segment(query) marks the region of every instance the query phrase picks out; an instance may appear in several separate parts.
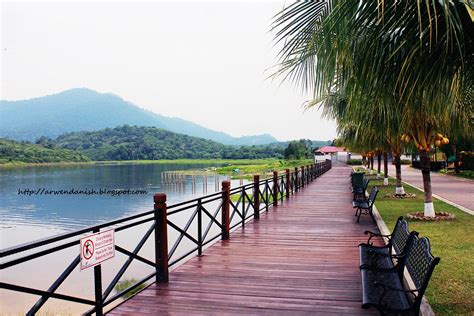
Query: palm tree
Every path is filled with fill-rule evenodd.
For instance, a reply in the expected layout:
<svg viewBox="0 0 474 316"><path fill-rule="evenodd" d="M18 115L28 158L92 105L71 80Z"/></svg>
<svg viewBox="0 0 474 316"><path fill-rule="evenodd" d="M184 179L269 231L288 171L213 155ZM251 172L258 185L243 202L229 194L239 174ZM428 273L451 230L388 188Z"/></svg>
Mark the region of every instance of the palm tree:
<svg viewBox="0 0 474 316"><path fill-rule="evenodd" d="M471 130L473 104L472 89L474 73L474 24L466 1L456 0L434 1L409 0L373 1L330 0L323 2L297 2L284 9L275 19L276 40L285 40L280 55L279 69L276 74L295 81L304 89L314 92L312 105L321 104L331 94L343 94L350 108L363 110L364 104L375 103L379 111L367 115L381 115L387 126L393 124L393 113L401 113L399 126L417 145L421 159L425 198L424 216L434 216L429 168L430 164L428 151L436 142L437 133L448 131L453 125Z"/></svg>

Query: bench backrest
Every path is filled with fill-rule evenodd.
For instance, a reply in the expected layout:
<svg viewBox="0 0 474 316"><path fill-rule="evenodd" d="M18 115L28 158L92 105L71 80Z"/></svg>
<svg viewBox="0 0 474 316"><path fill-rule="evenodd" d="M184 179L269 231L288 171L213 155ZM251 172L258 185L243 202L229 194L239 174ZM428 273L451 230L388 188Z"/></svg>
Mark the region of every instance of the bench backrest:
<svg viewBox="0 0 474 316"><path fill-rule="evenodd" d="M426 237L420 238L416 235L414 238L413 244L410 248L407 259L406 267L418 291L417 299L420 303L422 296L423 296L435 266L440 262L440 258L434 257L431 252L429 239Z"/></svg>
<svg viewBox="0 0 474 316"><path fill-rule="evenodd" d="M377 187L375 186L376 187L372 187L368 200L369 200L369 206L371 207L373 204L379 191Z"/></svg>
<svg viewBox="0 0 474 316"><path fill-rule="evenodd" d="M359 186L363 186L364 173L358 172L354 172L352 175L352 184L354 187Z"/></svg>
<svg viewBox="0 0 474 316"><path fill-rule="evenodd" d="M401 254L404 250L410 233L408 227L408 223L402 216L398 218L391 236L389 243L393 248L396 254Z"/></svg>
<svg viewBox="0 0 474 316"><path fill-rule="evenodd" d="M370 181L370 179L366 178L364 178L363 183L363 188L365 192L367 188Z"/></svg>

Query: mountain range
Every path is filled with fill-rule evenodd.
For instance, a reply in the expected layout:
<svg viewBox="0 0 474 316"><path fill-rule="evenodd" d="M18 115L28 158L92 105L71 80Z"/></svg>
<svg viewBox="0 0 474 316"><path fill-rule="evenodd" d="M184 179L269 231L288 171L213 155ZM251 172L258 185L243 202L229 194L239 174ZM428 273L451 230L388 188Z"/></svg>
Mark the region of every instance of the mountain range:
<svg viewBox="0 0 474 316"><path fill-rule="evenodd" d="M41 136L55 138L65 133L84 131L93 131L125 125L148 126L159 128L173 132L211 140L228 145L260 145L278 142L273 136L266 134L238 137L234 137L226 133L209 129L195 123L175 117L169 117L148 111L124 100L119 96L108 93L102 93L86 88L78 88L64 91L60 93L26 100L10 101L0 101L0 136L16 140L34 141Z"/></svg>

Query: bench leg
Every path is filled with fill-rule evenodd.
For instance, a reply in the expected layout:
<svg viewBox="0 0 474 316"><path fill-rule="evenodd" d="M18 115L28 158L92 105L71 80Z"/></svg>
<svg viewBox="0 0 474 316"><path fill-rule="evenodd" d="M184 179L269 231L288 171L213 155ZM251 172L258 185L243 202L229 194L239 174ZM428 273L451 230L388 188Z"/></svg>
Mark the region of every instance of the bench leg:
<svg viewBox="0 0 474 316"><path fill-rule="evenodd" d="M361 211L360 209L359 214L357 218L357 223L359 223L359 220L362 213L362 209Z"/></svg>
<svg viewBox="0 0 474 316"><path fill-rule="evenodd" d="M359 208L356 208L356 211L354 216L357 216L359 211Z"/></svg>

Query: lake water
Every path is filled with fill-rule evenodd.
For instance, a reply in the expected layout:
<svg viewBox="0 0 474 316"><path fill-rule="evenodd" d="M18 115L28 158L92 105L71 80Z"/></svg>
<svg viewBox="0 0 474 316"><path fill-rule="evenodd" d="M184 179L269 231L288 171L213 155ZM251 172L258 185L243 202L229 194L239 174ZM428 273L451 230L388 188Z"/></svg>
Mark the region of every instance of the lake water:
<svg viewBox="0 0 474 316"><path fill-rule="evenodd" d="M153 194L157 192L167 192L168 205L192 198L215 192L215 181L220 189L220 183L225 177L208 177L206 186L203 182L203 178L198 176L194 184L191 176L184 177L181 185L171 184L163 181L163 174L175 170L203 169L212 166L208 165L150 164L119 164L115 165L89 165L26 167L0 170L0 219L1 231L0 246L4 248L46 237L150 210L153 208ZM2 271L1 279L5 282L37 287L44 290L51 284L78 253L77 249L68 249L60 253L33 260L8 269L8 274ZM74 271L57 292L93 299L93 269L82 271ZM1 290L1 309L3 313L23 313L37 300L37 296ZM116 234L116 243L132 250L148 228L150 223ZM56 314L78 313L88 309L86 305L64 303L51 298L42 310ZM85 192L104 190L129 190L145 190L146 194L123 195L119 196L105 195L65 194L55 196L54 191L81 190ZM127 258L123 255L103 263L103 273L104 283L109 281ZM135 260L125 278L139 278L151 273L152 269ZM148 241L141 254L153 261L153 245ZM186 222L189 214L185 213L175 220L181 224ZM170 242L177 237L176 232L170 232ZM238 180L233 182L232 186L240 185ZM182 253L187 249L180 249Z"/></svg>

